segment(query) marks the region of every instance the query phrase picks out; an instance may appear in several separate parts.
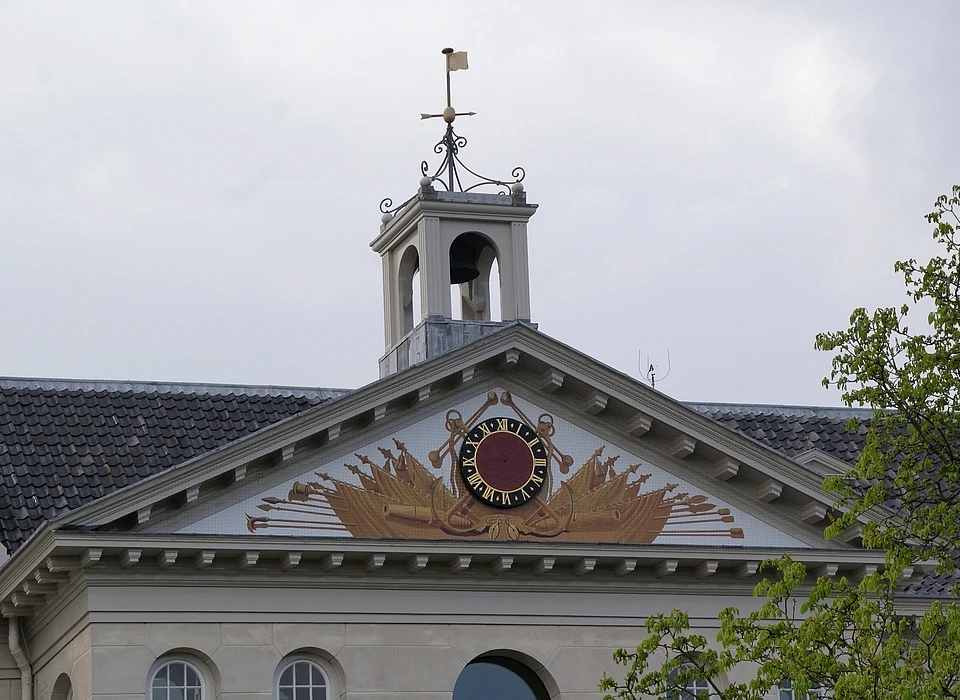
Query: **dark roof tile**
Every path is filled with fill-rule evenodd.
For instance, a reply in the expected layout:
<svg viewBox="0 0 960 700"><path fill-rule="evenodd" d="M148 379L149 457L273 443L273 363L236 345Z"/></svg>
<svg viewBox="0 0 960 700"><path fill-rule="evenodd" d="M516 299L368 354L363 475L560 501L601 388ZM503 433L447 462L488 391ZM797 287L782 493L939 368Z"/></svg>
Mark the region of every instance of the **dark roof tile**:
<svg viewBox="0 0 960 700"><path fill-rule="evenodd" d="M101 496L179 464L346 393L340 390L275 387L250 387L20 379L0 378L0 538L11 553L42 523Z"/></svg>

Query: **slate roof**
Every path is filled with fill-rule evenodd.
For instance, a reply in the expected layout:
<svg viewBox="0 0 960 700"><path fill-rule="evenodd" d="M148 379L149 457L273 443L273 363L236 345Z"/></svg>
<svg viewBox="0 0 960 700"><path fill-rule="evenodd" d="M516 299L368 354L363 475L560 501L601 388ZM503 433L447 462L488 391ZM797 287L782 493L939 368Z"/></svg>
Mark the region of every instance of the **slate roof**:
<svg viewBox="0 0 960 700"><path fill-rule="evenodd" d="M872 409L827 407L701 403L686 403L687 407L699 412L725 427L740 433L790 458L796 457L812 449L816 449L853 466L865 443L866 423L872 416ZM846 425L852 416L861 421L861 427L858 433L848 432Z"/></svg>
<svg viewBox="0 0 960 700"><path fill-rule="evenodd" d="M791 458L796 457L811 449L818 449L853 466L865 443L866 423L872 416L872 409L728 404L703 403L686 405L717 422ZM931 572L906 587L905 593L931 597L949 597L952 588L960 583L960 570L942 574ZM862 422L858 433L850 433L845 426L853 416Z"/></svg>
<svg viewBox="0 0 960 700"><path fill-rule="evenodd" d="M139 480L169 468L347 393L343 390L290 387L144 383L0 378L0 538L12 554L42 523Z"/></svg>

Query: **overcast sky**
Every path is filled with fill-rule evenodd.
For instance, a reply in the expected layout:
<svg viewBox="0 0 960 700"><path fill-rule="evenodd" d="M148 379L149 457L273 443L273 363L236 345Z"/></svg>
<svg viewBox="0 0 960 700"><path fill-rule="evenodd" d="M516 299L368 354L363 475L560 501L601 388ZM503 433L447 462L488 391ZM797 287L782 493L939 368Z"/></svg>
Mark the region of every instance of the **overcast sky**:
<svg viewBox="0 0 960 700"><path fill-rule="evenodd" d="M0 19L0 375L282 384L354 387L374 381L383 347L380 261L367 245L378 233L381 198L411 195L443 125L417 116L443 107L443 46L469 51L470 70L454 74L454 106L479 113L457 125L470 144L460 155L478 171L505 178L514 165L526 167L528 200L540 204L529 233L533 316L542 331L636 377L639 349L664 371L668 348L673 370L658 388L682 400L838 404L838 395L819 386L830 359L812 348L816 332L843 327L852 308L897 303L903 298L893 260L934 252L924 218L937 195L960 180L959 3L951 2L449 2L118 2L3 3Z"/></svg>

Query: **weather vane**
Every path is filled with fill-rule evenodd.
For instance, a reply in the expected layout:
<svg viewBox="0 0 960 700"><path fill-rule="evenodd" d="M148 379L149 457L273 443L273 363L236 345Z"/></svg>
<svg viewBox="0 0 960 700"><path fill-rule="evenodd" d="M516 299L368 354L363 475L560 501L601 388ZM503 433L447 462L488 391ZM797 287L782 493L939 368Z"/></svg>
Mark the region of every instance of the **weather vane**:
<svg viewBox="0 0 960 700"><path fill-rule="evenodd" d="M459 158L459 151L467 145L467 139L455 133L453 124L457 116L475 116L475 112L457 112L452 105L451 86L451 72L468 69L467 52L445 47L442 51L446 64L446 107L438 114L420 113L421 120L441 117L446 124L446 129L442 139L432 148L436 154L443 155L443 159L438 168L431 175L429 163L425 159L421 164L421 188L432 190L435 184L447 191L467 192L483 186L499 187L502 194L509 194L516 198L524 198L522 181L526 175L522 167L516 167L510 172L514 180L508 181L485 177L468 168ZM406 207L417 195L394 207L392 199L386 197L380 204L384 225L388 222L396 212ZM476 178L477 182L464 187L459 174L461 169Z"/></svg>
<svg viewBox="0 0 960 700"><path fill-rule="evenodd" d="M446 57L446 106L442 113L438 114L432 114L420 113L421 120L442 117L447 124L452 124L456 116L475 116L475 112L458 113L452 108L451 93L451 72L459 70L465 70L469 68L467 58L467 52L456 52L451 48L445 48L441 51Z"/></svg>

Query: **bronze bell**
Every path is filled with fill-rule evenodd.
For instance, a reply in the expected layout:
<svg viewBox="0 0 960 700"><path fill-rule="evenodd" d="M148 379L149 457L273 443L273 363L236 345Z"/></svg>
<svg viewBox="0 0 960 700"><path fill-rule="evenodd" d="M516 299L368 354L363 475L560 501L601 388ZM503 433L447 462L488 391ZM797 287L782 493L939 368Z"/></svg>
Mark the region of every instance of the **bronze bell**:
<svg viewBox="0 0 960 700"><path fill-rule="evenodd" d="M479 277L480 273L478 262L479 256L485 242L477 234L468 233L458 236L450 247L450 284L459 284L471 281Z"/></svg>

